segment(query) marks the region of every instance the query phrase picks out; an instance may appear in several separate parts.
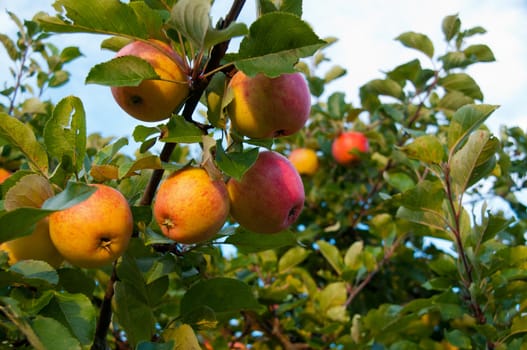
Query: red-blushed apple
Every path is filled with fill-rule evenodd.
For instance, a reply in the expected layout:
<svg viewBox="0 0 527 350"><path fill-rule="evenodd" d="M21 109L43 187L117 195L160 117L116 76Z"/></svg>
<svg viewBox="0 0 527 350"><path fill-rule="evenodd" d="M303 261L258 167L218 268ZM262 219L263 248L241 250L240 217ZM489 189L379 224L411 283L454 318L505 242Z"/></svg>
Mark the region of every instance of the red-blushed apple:
<svg viewBox="0 0 527 350"><path fill-rule="evenodd" d="M319 165L318 157L316 153L313 149L307 148L297 148L292 151L288 157L288 158L293 165L300 174L310 176L314 175L318 169Z"/></svg>
<svg viewBox="0 0 527 350"><path fill-rule="evenodd" d="M89 198L66 209L52 213L49 217L50 236L53 243L62 256L73 265L85 268L95 268L110 264L124 253L129 243L133 230L133 219L131 210L125 197L115 188L102 184L93 184L97 189Z"/></svg>
<svg viewBox="0 0 527 350"><path fill-rule="evenodd" d="M241 134L251 138L270 138L290 135L300 130L309 118L311 105L310 92L306 82L301 73L284 74L274 78L270 78L260 73L251 78L242 72L238 71L229 82L229 86L233 94L233 100L227 107L228 114L232 123L233 128Z"/></svg>
<svg viewBox="0 0 527 350"><path fill-rule="evenodd" d="M143 41L133 41L118 51L116 57L129 56L135 56L147 61L151 65L162 80L144 80L137 86L115 86L111 88L112 95L121 108L133 117L141 121L152 122L168 119L174 111L182 104L187 97L190 90L187 76L183 70L183 60L168 44L158 40L150 40L150 44Z"/></svg>
<svg viewBox="0 0 527 350"><path fill-rule="evenodd" d="M368 152L369 148L369 143L367 137L363 133L356 131L350 131L339 134L335 139L332 144L332 154L336 162L341 165L348 165L359 159L359 153L363 153Z"/></svg>
<svg viewBox="0 0 527 350"><path fill-rule="evenodd" d="M291 226L297 219L303 209L305 196L302 179L292 164L285 156L273 151L264 151L259 153L257 160L242 177L240 181L232 178L228 181L227 186L231 203L231 215L242 227L257 233L277 233Z"/></svg>
<svg viewBox="0 0 527 350"><path fill-rule="evenodd" d="M3 168L0 168L0 184L2 184L11 174L12 173Z"/></svg>
<svg viewBox="0 0 527 350"><path fill-rule="evenodd" d="M177 242L187 244L198 243L212 238L222 227L226 221L230 210L230 203L225 182L221 179L214 179L202 168L186 167L175 172L162 182L157 192L153 209L154 216L164 235Z"/></svg>

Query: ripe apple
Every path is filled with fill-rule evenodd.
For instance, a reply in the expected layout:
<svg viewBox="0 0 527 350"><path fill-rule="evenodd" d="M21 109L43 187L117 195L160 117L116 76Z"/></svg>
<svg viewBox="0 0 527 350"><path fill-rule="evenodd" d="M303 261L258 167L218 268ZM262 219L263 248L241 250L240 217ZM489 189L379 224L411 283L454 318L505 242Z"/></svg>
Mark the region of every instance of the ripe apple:
<svg viewBox="0 0 527 350"><path fill-rule="evenodd" d="M363 153L369 151L369 145L368 140L364 134L360 132L354 131L350 131L339 134L332 144L332 154L337 163L342 165L346 165L350 164L359 159L359 155L356 153L360 152Z"/></svg>
<svg viewBox="0 0 527 350"><path fill-rule="evenodd" d="M64 259L53 244L50 238L49 231L48 217L39 221L36 225L34 231L30 235L19 238L13 240L7 241L0 245L0 249L5 250L9 256L9 263L12 264L22 260L41 260L46 262L55 268L61 265Z"/></svg>
<svg viewBox="0 0 527 350"><path fill-rule="evenodd" d="M93 184L97 189L88 199L64 210L52 213L49 218L50 237L55 246L68 262L78 267L91 268L100 267L111 263L123 254L127 247L133 230L133 219L131 210L125 197L117 190L109 186L101 184Z"/></svg>
<svg viewBox="0 0 527 350"><path fill-rule="evenodd" d="M285 229L295 222L303 209L305 196L303 184L300 176L289 160L281 154L271 151L264 151L259 154L255 163L242 177L240 181L232 178L228 181L227 186L231 202L231 216L242 226L256 233L275 233Z"/></svg>
<svg viewBox="0 0 527 350"><path fill-rule="evenodd" d="M1 184L12 174L9 171L3 168L0 168L0 184Z"/></svg>
<svg viewBox="0 0 527 350"><path fill-rule="evenodd" d="M186 244L191 244L205 241L213 237L222 227L226 221L230 210L230 205L226 186L223 180L211 178L204 168L186 167L175 172L161 183L157 192L153 209L154 216L164 235L174 241Z"/></svg>
<svg viewBox="0 0 527 350"><path fill-rule="evenodd" d="M288 158L289 160L301 175L306 175L311 176L315 174L318 169L319 165L318 157L316 153L313 149L307 148L298 148L293 150L290 154Z"/></svg>
<svg viewBox="0 0 527 350"><path fill-rule="evenodd" d="M275 78L270 78L262 74L250 77L239 70L228 83L233 95L233 101L226 107L233 127L241 134L253 138L267 138L291 135L301 129L305 124L309 116L311 107L310 92L304 77L300 73L284 74Z"/></svg>
<svg viewBox="0 0 527 350"><path fill-rule="evenodd" d="M141 121L154 122L169 118L172 112L180 106L189 94L188 78L182 68L182 58L166 43L156 40L150 40L150 44L142 41L133 41L118 51L116 57L120 57L129 55L136 56L145 60L151 65L162 80L144 80L137 86L115 86L111 88L112 95L121 108L133 117Z"/></svg>

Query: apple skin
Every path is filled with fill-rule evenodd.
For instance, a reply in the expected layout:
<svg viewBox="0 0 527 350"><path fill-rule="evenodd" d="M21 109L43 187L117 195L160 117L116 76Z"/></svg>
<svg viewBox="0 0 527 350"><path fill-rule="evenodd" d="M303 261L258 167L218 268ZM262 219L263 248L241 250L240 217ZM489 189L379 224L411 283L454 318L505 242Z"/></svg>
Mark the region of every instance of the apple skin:
<svg viewBox="0 0 527 350"><path fill-rule="evenodd" d="M290 135L301 129L309 118L311 105L310 91L304 78L301 73L284 74L275 78L270 78L260 73L251 78L242 72L238 71L229 82L229 86L233 94L233 100L226 108L233 126L240 134L252 138L270 138Z"/></svg>
<svg viewBox="0 0 527 350"><path fill-rule="evenodd" d="M358 160L359 160L359 156L354 152L359 152L363 153L368 152L369 148L369 143L367 137L363 133L355 131L349 131L340 134L335 139L332 144L332 154L336 162L341 165L348 165Z"/></svg>
<svg viewBox="0 0 527 350"><path fill-rule="evenodd" d="M73 265L84 268L93 268L105 266L111 263L123 254L127 247L133 231L133 219L131 210L125 197L116 189L103 184L93 184L97 189L88 199L64 210L52 213L49 217L50 236L54 245L64 258Z"/></svg>
<svg viewBox="0 0 527 350"><path fill-rule="evenodd" d="M136 119L147 122L155 122L169 118L173 112L182 104L187 97L190 90L187 76L182 69L182 58L166 43L156 40L150 40L151 44L141 41L134 41L120 49L115 56L120 57L129 55L136 56L145 60L152 66L160 78L173 81L173 82L158 80L144 80L137 86L118 86L111 87L111 92L115 100L123 110Z"/></svg>
<svg viewBox="0 0 527 350"><path fill-rule="evenodd" d="M264 151L259 153L257 160L253 165L243 176L240 181L232 178L228 181L227 186L231 203L231 216L243 227L257 233L277 233L291 226L297 219L303 209L305 196L302 179L292 164L285 156L273 151Z"/></svg>
<svg viewBox="0 0 527 350"><path fill-rule="evenodd" d="M164 235L177 242L185 244L192 244L202 242L210 239L222 228L228 217L230 209L230 204L227 189L225 183L222 179L212 179L204 168L186 167L175 172L161 183L157 192L153 208L154 216Z"/></svg>
<svg viewBox="0 0 527 350"><path fill-rule="evenodd" d="M0 168L0 184L2 184L11 174L12 173L3 168Z"/></svg>
<svg viewBox="0 0 527 350"><path fill-rule="evenodd" d="M303 175L311 176L315 174L319 167L319 163L317 154L313 149L307 148L298 148L293 150L290 154L288 158L289 160L300 174Z"/></svg>
<svg viewBox="0 0 527 350"><path fill-rule="evenodd" d="M11 265L23 260L41 260L46 262L56 268L60 266L64 259L60 254L50 239L48 218L44 218L37 223L34 230L30 235L4 242L0 246L0 248L8 252L9 258L9 262Z"/></svg>

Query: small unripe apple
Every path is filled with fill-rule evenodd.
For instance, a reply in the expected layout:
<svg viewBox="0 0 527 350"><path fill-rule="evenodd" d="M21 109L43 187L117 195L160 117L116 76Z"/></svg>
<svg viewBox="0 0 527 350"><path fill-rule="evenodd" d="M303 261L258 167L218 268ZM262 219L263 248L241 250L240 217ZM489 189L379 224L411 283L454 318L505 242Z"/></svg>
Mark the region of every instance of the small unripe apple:
<svg viewBox="0 0 527 350"><path fill-rule="evenodd" d="M313 149L307 148L298 148L293 150L290 154L288 158L293 165L296 169L301 175L306 175L311 176L315 174L318 169L319 165L318 157L316 153Z"/></svg>
<svg viewBox="0 0 527 350"><path fill-rule="evenodd" d="M118 51L116 57L131 55L136 56L146 61L151 65L162 80L144 80L137 86L116 86L111 88L112 95L121 108L133 117L141 121L152 122L168 119L174 111L182 104L189 94L188 78L182 68L182 58L166 43L156 40L150 40L151 44L141 41L133 41Z"/></svg>
<svg viewBox="0 0 527 350"><path fill-rule="evenodd" d="M240 181L232 178L228 181L227 186L231 202L231 215L239 224L247 229L257 233L276 233L289 227L295 222L303 209L305 196L301 177L288 159L279 153L271 151L262 151L258 156L257 160L242 177Z"/></svg>
<svg viewBox="0 0 527 350"><path fill-rule="evenodd" d="M359 159L359 153L363 153L368 152L369 148L369 143L367 137L363 133L355 131L349 131L341 134L336 137L332 144L332 154L336 162L341 165L348 165Z"/></svg>
<svg viewBox="0 0 527 350"><path fill-rule="evenodd" d="M2 184L11 174L12 173L3 168L0 168L0 184Z"/></svg>
<svg viewBox="0 0 527 350"><path fill-rule="evenodd" d="M5 250L9 256L9 263L12 264L22 260L41 260L46 262L56 268L62 263L64 259L60 254L50 239L49 230L48 217L37 222L34 230L30 235L4 242L0 245L0 249Z"/></svg>
<svg viewBox="0 0 527 350"><path fill-rule="evenodd" d="M222 179L212 179L204 168L187 167L175 172L161 183L157 192L153 209L154 216L164 235L177 242L187 244L198 243L210 239L220 230L227 220L230 208L229 199L225 183Z"/></svg>
<svg viewBox="0 0 527 350"><path fill-rule="evenodd" d="M101 184L93 184L97 189L89 198L75 205L63 210L52 213L49 217L50 236L53 243L62 256L73 265L85 268L95 268L109 264L121 256L127 248L133 229L133 219L131 210L126 199L117 189Z"/></svg>
<svg viewBox="0 0 527 350"><path fill-rule="evenodd" d="M300 73L284 74L275 78L270 78L262 74L258 74L253 77L249 77L240 70L230 80L229 86L233 93L233 101L226 107L233 127L241 134L253 138L270 138L290 135L301 129L305 124L309 117L311 105L310 92L304 77Z"/></svg>

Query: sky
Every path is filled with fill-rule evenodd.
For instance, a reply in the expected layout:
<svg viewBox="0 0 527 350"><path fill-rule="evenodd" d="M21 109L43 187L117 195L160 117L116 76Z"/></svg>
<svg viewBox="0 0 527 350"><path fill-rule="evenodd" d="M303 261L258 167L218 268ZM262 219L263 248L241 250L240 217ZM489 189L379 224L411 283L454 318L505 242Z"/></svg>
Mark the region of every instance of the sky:
<svg viewBox="0 0 527 350"><path fill-rule="evenodd" d="M444 52L446 46L441 31L441 20L448 15L459 14L464 29L480 25L487 29L487 34L469 39L471 44L487 44L494 52L497 62L476 65L468 71L478 82L485 96L485 103L501 105L488 121L493 132L498 132L500 125L517 125L527 130L527 110L525 102L527 84L527 0L444 0L440 1L422 0L330 0L323 2L312 0L304 0L303 19L309 23L320 37L336 37L339 41L325 51L331 62L321 66L321 74L335 63L347 69L347 75L331 84L328 93L340 91L345 93L349 102L358 105L359 87L372 79L381 78L383 72L417 57L424 66L431 67L432 63L422 54L403 46L393 38L406 31L413 31L427 34L435 44L436 52ZM105 136L130 136L138 122L124 113L113 100L108 87L84 84L85 77L93 65L111 59L114 53L100 49L100 43L106 37L99 35L75 34L61 34L52 41L61 48L68 46L79 46L84 56L67 66L72 74L71 81L65 88L50 90L48 96L56 102L67 95L80 96L86 110L88 133L98 132ZM0 32L13 36L17 29L5 12L10 11L24 19L30 19L38 10L53 14L52 0L0 0ZM248 0L239 21L250 24L256 17L255 0ZM227 11L232 1L216 0L212 11L213 24ZM9 79L5 51L0 47L0 82Z"/></svg>

